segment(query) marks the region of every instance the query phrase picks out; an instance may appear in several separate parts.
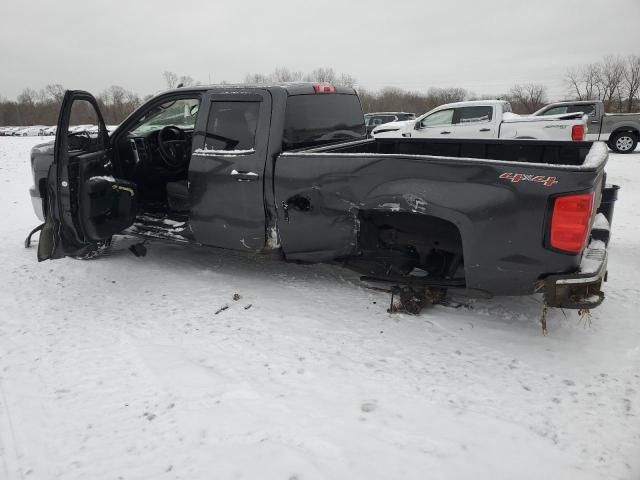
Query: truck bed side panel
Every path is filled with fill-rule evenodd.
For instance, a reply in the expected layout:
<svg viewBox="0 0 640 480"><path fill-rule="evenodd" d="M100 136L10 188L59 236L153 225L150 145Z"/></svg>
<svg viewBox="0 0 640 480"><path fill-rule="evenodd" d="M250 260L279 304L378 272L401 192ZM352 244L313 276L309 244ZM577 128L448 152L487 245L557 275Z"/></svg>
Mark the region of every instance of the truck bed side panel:
<svg viewBox="0 0 640 480"><path fill-rule="evenodd" d="M288 153L278 157L275 172L275 195L282 248L287 258L311 261L326 261L358 253L358 212L364 210L381 210L439 217L456 225L461 233L467 287L503 294L531 293L541 273L569 272L579 265L579 256L562 254L543 248L551 196L561 193L591 191L601 182L602 171L574 171L527 164L487 162L439 157L409 157L374 154ZM555 177L555 182L515 181L499 177L504 174L520 174L535 177Z"/></svg>

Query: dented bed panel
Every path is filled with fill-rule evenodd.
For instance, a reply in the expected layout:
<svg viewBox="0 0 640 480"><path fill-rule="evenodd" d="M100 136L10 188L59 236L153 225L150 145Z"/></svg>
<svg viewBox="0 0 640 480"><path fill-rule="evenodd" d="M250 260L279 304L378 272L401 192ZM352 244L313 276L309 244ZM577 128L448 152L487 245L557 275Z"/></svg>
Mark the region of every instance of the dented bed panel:
<svg viewBox="0 0 640 480"><path fill-rule="evenodd" d="M602 171L572 170L569 175L550 167L511 162L486 162L438 157L367 154L305 153L299 154L291 153L279 156L275 167L275 195L282 249L287 258L311 261L326 261L358 253L359 212L373 210L393 212L410 212L420 216L434 216L451 222L459 229L463 243L464 267L467 287L502 294L521 294L534 292L536 282L543 273L573 271L579 266L579 256L555 252L544 248L547 217L550 198L560 193L594 190L601 180Z"/></svg>

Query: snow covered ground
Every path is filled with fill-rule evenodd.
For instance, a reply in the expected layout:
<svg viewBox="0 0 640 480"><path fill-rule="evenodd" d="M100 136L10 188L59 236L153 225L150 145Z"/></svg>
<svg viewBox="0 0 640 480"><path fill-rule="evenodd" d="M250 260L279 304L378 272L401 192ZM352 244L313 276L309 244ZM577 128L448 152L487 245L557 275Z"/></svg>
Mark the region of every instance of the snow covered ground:
<svg viewBox="0 0 640 480"><path fill-rule="evenodd" d="M0 479L341 479L640 479L640 154L610 156L609 181L623 185L613 224L607 301L594 312L591 327L581 324L575 312L550 312L548 337L542 337L538 321L542 309L536 297L470 301L471 308L433 308L416 317L386 314L389 296L363 288L350 272L330 266L303 266L203 249L152 244L146 257L138 259L125 250L103 259L87 262L68 259L37 264L35 249L23 249L24 236L38 223L30 207L28 151L40 139L0 137Z"/></svg>

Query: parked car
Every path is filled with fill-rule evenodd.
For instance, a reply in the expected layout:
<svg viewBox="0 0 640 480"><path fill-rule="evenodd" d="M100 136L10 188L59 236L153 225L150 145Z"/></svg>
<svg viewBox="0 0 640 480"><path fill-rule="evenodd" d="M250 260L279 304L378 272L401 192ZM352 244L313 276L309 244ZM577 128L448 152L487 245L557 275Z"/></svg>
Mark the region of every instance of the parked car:
<svg viewBox="0 0 640 480"><path fill-rule="evenodd" d="M413 120L388 123L374 128L372 135L378 138L396 138L400 137L425 138L487 138L580 141L585 140L586 122L580 113L558 115L539 118L512 114L510 102L498 100L489 101L469 101L442 105Z"/></svg>
<svg viewBox="0 0 640 480"><path fill-rule="evenodd" d="M18 127L5 127L5 128L4 132L5 136L15 136L16 131L20 128Z"/></svg>
<svg viewBox="0 0 640 480"><path fill-rule="evenodd" d="M31 154L34 183L31 193L36 212L45 219L38 246L38 260L92 255L105 249L114 235L123 234L257 253L278 253L286 261L337 262L362 274L363 280L417 288L464 289L475 295L524 295L543 290L547 306L585 309L599 305L604 297L600 287L607 274L607 245L617 187L604 184L608 151L603 143L479 139L367 138L360 102L354 89L323 84L288 84L280 86L198 86L168 91L153 98L136 110L109 136L93 96L80 90L65 93L55 142L34 147ZM70 112L75 101L89 103L100 119L97 137L68 135ZM185 112L176 126L176 112Z"/></svg>
<svg viewBox="0 0 640 480"><path fill-rule="evenodd" d="M533 114L535 116L544 116L580 112L588 117L587 140L598 141L605 141L615 153L630 153L634 151L640 138L640 113L605 113L604 102L591 100L589 101L573 101L553 103L544 107Z"/></svg>
<svg viewBox="0 0 640 480"><path fill-rule="evenodd" d="M367 130L367 135L370 135L372 130L376 127L383 124L398 121L402 121L415 119L415 113L399 112L374 112L372 113L368 113L364 115L365 119L365 123Z"/></svg>
<svg viewBox="0 0 640 480"><path fill-rule="evenodd" d="M46 127L38 125L34 125L36 126L32 126L24 127L20 132L22 137L23 136L44 136L44 131Z"/></svg>

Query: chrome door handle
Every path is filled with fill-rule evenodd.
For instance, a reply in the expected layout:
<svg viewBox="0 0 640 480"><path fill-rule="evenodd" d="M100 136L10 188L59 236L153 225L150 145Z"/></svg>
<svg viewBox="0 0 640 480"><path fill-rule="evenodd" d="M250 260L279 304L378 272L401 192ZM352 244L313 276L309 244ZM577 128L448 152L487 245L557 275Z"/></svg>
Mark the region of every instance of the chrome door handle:
<svg viewBox="0 0 640 480"><path fill-rule="evenodd" d="M249 171L238 171L234 169L234 170L231 171L230 175L236 178L238 182L240 182L257 181L259 178L259 174Z"/></svg>

